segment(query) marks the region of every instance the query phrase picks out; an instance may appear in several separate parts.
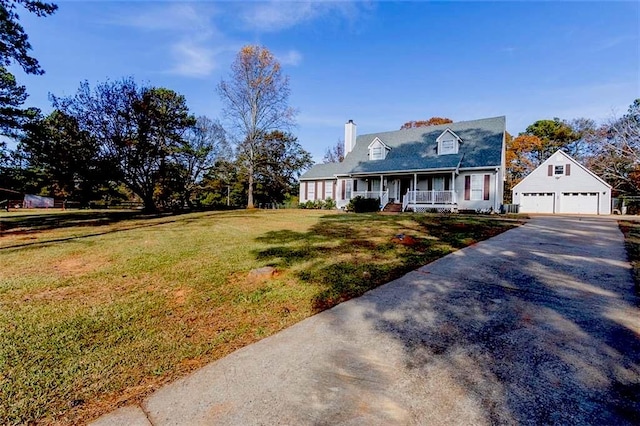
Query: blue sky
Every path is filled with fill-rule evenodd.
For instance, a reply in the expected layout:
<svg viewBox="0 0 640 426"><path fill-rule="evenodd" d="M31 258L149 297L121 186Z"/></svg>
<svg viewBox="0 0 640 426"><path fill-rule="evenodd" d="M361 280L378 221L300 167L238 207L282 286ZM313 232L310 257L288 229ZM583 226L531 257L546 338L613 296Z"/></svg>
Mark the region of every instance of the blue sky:
<svg viewBox="0 0 640 426"><path fill-rule="evenodd" d="M51 111L48 92L59 96L72 95L84 79L93 84L132 75L138 82L170 88L184 95L193 114L221 117L221 102L214 88L227 73L237 51L246 43L265 45L283 64L292 88L291 105L299 110L295 135L316 160L321 160L325 149L343 137L344 122L353 118L360 134L397 129L406 121L442 116L458 121L502 115L507 117L507 130L516 135L537 119L590 117L599 121L624 113L634 99L640 97L640 2L363 2L192 2L58 1L59 10L48 18L38 18L23 11L20 15L37 57L47 74L28 77L15 67L10 68L30 94L28 105Z"/></svg>

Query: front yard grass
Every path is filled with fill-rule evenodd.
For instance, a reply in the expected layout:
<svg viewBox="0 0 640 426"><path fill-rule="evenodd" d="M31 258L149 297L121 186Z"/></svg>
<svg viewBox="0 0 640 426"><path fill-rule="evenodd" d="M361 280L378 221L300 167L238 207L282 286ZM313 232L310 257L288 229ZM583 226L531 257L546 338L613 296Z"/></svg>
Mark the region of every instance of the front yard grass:
<svg viewBox="0 0 640 426"><path fill-rule="evenodd" d="M272 334L319 311L364 292L457 249L495 235L519 224L518 220L506 220L492 216L347 214L302 210L234 211L151 217L129 212L0 213L0 424L41 423L83 423L125 404L137 402L156 388L234 350ZM276 267L274 276L253 279L249 271L266 266Z"/></svg>
<svg viewBox="0 0 640 426"><path fill-rule="evenodd" d="M630 221L625 220L623 221L619 221L619 226L625 237L625 244L628 257L633 269L633 276L635 284L635 289L637 293L640 293L640 222Z"/></svg>

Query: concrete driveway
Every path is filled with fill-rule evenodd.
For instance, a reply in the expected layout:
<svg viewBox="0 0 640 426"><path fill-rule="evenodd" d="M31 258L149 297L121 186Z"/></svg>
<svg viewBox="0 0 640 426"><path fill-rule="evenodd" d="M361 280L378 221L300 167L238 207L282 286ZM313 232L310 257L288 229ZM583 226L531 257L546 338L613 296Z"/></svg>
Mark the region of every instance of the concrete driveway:
<svg viewBox="0 0 640 426"><path fill-rule="evenodd" d="M397 280L238 351L154 393L139 407L127 407L99 419L96 424L185 425L338 424L465 424L640 424L640 312L621 235L614 219L593 217L536 217L526 225L447 256Z"/></svg>

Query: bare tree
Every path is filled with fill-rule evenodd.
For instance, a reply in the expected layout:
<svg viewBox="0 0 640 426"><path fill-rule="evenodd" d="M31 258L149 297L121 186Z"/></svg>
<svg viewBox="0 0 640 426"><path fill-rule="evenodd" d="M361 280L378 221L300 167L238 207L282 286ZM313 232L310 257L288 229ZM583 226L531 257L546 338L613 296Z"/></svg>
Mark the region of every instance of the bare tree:
<svg viewBox="0 0 640 426"><path fill-rule="evenodd" d="M214 167L216 161L231 157L231 149L227 141L225 132L221 124L216 120L212 120L205 116L199 116L192 127L186 134L182 145L177 151L175 155L176 161L182 168L184 175L184 185L183 194L184 202L191 205L191 195L201 182L206 174Z"/></svg>
<svg viewBox="0 0 640 426"><path fill-rule="evenodd" d="M248 184L248 197L247 208L254 208L253 190L256 173L256 164L259 158L265 135L274 130L288 130L294 123L295 111L287 105L290 92L288 77L282 74L280 64L269 50L261 46L247 45L241 49L231 67L231 72L228 80L222 80L217 88L225 107L223 111L237 139L238 151L246 161Z"/></svg>
<svg viewBox="0 0 640 426"><path fill-rule="evenodd" d="M590 158L589 163L590 168L618 190L623 193L640 194L640 99L636 99L629 108L627 113L619 118L614 118L604 125L593 135L596 153Z"/></svg>
<svg viewBox="0 0 640 426"><path fill-rule="evenodd" d="M345 156L344 147L344 142L341 140L339 138L335 145L326 149L325 154L323 159L323 163L339 163L343 161Z"/></svg>

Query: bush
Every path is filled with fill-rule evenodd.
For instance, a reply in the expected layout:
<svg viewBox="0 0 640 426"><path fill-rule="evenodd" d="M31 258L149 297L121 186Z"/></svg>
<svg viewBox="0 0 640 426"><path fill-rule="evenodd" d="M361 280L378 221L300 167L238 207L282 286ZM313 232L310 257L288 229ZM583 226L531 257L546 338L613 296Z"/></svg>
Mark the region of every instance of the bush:
<svg viewBox="0 0 640 426"><path fill-rule="evenodd" d="M336 202L330 197L325 200L323 208L327 210L331 210L336 208Z"/></svg>
<svg viewBox="0 0 640 426"><path fill-rule="evenodd" d="M347 211L351 211L357 213L376 212L380 210L380 198L365 198L361 196L357 196L351 200L347 206Z"/></svg>

